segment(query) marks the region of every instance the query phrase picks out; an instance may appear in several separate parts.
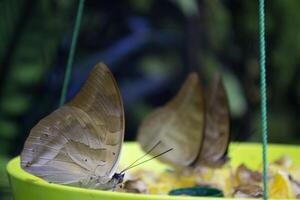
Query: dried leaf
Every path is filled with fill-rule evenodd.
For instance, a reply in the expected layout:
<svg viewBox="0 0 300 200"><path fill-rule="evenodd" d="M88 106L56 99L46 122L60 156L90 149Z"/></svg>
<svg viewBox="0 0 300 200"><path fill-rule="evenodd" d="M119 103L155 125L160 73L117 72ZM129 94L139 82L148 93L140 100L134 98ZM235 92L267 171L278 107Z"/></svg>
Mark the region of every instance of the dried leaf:
<svg viewBox="0 0 300 200"><path fill-rule="evenodd" d="M262 174L260 172L252 170L248 168L243 164L241 164L237 169L235 174L235 178L239 186L240 185L248 185L259 184L262 180Z"/></svg>
<svg viewBox="0 0 300 200"><path fill-rule="evenodd" d="M250 197L258 198L263 197L263 191L261 187L257 185L252 184L248 184L246 185L241 185L235 188L233 195L236 198L252 198Z"/></svg>
<svg viewBox="0 0 300 200"><path fill-rule="evenodd" d="M143 180L138 179L136 180L128 180L124 183L124 187L123 188L126 192L135 193L148 193L148 188L146 184Z"/></svg>

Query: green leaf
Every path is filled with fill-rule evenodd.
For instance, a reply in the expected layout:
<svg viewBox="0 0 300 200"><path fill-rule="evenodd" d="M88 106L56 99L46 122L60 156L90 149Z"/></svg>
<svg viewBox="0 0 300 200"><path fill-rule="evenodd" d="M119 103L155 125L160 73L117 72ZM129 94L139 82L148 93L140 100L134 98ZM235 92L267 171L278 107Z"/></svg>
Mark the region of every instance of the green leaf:
<svg viewBox="0 0 300 200"><path fill-rule="evenodd" d="M192 187L176 189L170 191L169 194L170 195L180 195L197 196L216 197L224 197L224 195L222 191L216 188L209 187L205 187L195 186L197 187Z"/></svg>

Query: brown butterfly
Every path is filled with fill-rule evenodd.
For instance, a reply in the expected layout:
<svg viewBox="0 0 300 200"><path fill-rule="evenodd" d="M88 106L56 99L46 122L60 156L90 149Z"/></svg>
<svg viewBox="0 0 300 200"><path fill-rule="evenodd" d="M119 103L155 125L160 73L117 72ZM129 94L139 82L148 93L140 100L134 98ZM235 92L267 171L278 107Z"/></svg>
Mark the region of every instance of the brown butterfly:
<svg viewBox="0 0 300 200"><path fill-rule="evenodd" d="M23 169L50 182L77 186L90 188L111 189L123 181L124 173L115 173L118 163L124 135L124 110L121 95L116 82L112 74L105 64L100 63L93 68L86 82L77 95L70 102L56 110L41 120L32 129L25 143L24 148L21 154L21 165Z"/></svg>
<svg viewBox="0 0 300 200"><path fill-rule="evenodd" d="M206 98L204 98L202 86L197 73L191 73L185 81L177 95L164 106L156 109L145 118L138 132L138 140L143 149L149 145L152 145L160 141L161 145L152 151L151 153L155 154L166 148L173 148L173 151L159 158L160 159L177 167L182 167L204 165L216 167L224 163L227 159L226 155L229 142L229 111L228 102L225 89L219 74L215 76L207 92Z"/></svg>

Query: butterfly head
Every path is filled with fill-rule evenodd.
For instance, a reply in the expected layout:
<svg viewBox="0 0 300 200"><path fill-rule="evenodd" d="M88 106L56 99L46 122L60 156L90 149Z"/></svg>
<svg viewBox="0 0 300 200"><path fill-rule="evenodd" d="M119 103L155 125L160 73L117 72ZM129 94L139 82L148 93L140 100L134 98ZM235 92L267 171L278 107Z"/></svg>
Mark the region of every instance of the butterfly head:
<svg viewBox="0 0 300 200"><path fill-rule="evenodd" d="M124 177L125 174L123 173L116 173L107 181L109 182L105 182L103 183L99 178L98 181L96 183L95 188L97 188L103 190L114 190L119 184L123 183Z"/></svg>
<svg viewBox="0 0 300 200"><path fill-rule="evenodd" d="M115 173L112 178L112 180L113 180L118 184L122 183L124 179L125 173Z"/></svg>

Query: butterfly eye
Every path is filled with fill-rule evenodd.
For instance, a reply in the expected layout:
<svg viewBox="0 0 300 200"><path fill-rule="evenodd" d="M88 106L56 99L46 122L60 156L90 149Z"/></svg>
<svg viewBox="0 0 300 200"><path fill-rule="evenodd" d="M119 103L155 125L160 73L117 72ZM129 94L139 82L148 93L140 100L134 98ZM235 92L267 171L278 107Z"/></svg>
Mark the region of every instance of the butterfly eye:
<svg viewBox="0 0 300 200"><path fill-rule="evenodd" d="M115 155L115 152L111 153L114 155Z"/></svg>
<svg viewBox="0 0 300 200"><path fill-rule="evenodd" d="M32 164L30 161L26 163L26 167L30 167Z"/></svg>
<svg viewBox="0 0 300 200"><path fill-rule="evenodd" d="M84 159L85 162L87 162L87 159Z"/></svg>

